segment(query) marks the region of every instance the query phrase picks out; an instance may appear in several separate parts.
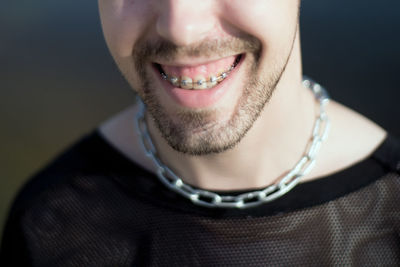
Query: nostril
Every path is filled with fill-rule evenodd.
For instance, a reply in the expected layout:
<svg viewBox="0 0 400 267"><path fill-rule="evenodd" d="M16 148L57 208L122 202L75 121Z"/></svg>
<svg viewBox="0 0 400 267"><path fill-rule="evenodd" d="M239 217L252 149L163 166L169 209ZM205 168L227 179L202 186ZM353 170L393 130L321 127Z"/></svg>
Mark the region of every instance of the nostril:
<svg viewBox="0 0 400 267"><path fill-rule="evenodd" d="M187 46L199 42L209 36L211 32L215 30L216 18L212 17L213 15L209 11L208 5L204 3L199 3L195 9L192 2L184 0L173 4L168 4L169 1L165 1L164 10L160 8L159 15L156 22L156 32L164 39L168 40L178 46Z"/></svg>

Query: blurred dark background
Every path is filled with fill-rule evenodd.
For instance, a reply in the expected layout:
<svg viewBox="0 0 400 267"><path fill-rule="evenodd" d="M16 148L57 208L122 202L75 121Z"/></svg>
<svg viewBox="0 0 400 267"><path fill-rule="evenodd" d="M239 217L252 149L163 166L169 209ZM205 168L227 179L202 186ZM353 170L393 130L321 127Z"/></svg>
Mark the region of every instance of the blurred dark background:
<svg viewBox="0 0 400 267"><path fill-rule="evenodd" d="M80 136L94 129L101 121L130 104L134 96L113 63L103 39L98 16L96 1L19 0L3 2L0 11L0 141L0 226L1 230L11 202L17 191L27 178L37 171ZM365 115L396 135L400 135L399 119L400 111L398 106L400 77L398 65L400 58L399 46L400 42L400 1L396 0L303 0L301 23L303 49L304 73L326 86L333 98Z"/></svg>

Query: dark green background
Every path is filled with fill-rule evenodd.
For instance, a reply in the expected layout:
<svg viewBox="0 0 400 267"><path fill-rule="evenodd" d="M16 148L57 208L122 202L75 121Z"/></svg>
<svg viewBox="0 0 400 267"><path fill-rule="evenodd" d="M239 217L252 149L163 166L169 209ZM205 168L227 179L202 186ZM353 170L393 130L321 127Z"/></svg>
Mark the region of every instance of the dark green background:
<svg viewBox="0 0 400 267"><path fill-rule="evenodd" d="M103 39L99 22L96 1L58 1L48 0L36 1L20 0L3 2L0 11L0 173L0 229L4 222L8 208L19 187L34 173L47 164L51 159L83 134L92 130L104 119L130 104L135 98L117 70L108 52ZM400 134L399 120L400 110L398 106L400 77L399 73L400 49L400 0L371 1L367 0L303 0L301 29L303 46L304 72L326 86L333 98L355 109L396 134Z"/></svg>

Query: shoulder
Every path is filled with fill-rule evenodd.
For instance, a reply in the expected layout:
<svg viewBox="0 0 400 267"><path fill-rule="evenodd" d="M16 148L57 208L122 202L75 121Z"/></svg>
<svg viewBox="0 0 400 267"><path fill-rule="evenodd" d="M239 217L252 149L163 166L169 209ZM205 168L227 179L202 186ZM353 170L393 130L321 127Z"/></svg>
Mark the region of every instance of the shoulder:
<svg viewBox="0 0 400 267"><path fill-rule="evenodd" d="M106 231L118 230L118 223L114 225L114 221L135 209L138 213L141 202L128 191L124 189L119 180L120 177L134 178L144 172L141 169L127 160L105 141L97 131L84 137L31 179L22 189L14 202L5 226L0 259L14 264L21 261L28 262L43 262L50 258L54 259L59 258L69 261L76 254L85 253L85 250L78 251L74 248L84 246L89 247L94 244L105 243ZM113 242L109 247L116 248Z"/></svg>
<svg viewBox="0 0 400 267"><path fill-rule="evenodd" d="M54 159L51 163L31 177L19 192L16 202L26 202L26 199L32 199L42 194L43 192L53 188L62 186L74 179L72 178L82 174L92 172L96 169L95 166L102 166L98 164L102 157L104 146L97 132L93 132L83 137L70 147Z"/></svg>
<svg viewBox="0 0 400 267"><path fill-rule="evenodd" d="M74 183L79 182L79 177L88 176L94 173L95 166L102 166L98 164L100 156L98 144L100 140L95 132L85 136L57 157L49 164L29 179L19 191L15 199L11 208L8 220L13 221L19 220L26 212L35 206L48 205L51 197L57 195L62 196L62 192L74 187Z"/></svg>
<svg viewBox="0 0 400 267"><path fill-rule="evenodd" d="M349 168L375 155L380 151L385 151L385 160L392 165L391 169L395 170L395 165L400 163L400 143L398 138L388 133L378 125L364 116L351 109L340 104L332 100L327 109L327 113L331 123L330 133L327 139L321 148L315 172L311 179L316 179L313 177L321 177L333 174ZM389 156L387 151L391 151Z"/></svg>
<svg viewBox="0 0 400 267"><path fill-rule="evenodd" d="M61 224L55 222L63 220L56 219L56 214L65 217L65 211L74 205L73 200L82 195L77 191L88 191L88 183L78 178L86 175L90 177L89 173L93 173L93 166L97 165L96 152L98 140L95 133L93 133L84 137L64 152L51 163L31 178L21 189L15 199L8 215L3 233L0 256L1 260L15 264L19 262L23 265L30 260L28 250L35 246L29 243L40 239L41 234L45 235L51 233L52 227L56 227Z"/></svg>
<svg viewBox="0 0 400 267"><path fill-rule="evenodd" d="M27 183L22 187L14 201L10 211L8 221L20 221L28 218L27 215L31 214L30 218L44 218L51 213L69 212L69 216L73 215L74 209L77 211L84 211L81 207L93 202L94 204L102 198L108 201L114 195L121 191L118 177L128 176L133 177L146 174L141 168L130 161L121 154L101 136L98 129L82 138L60 155L43 169L29 179Z"/></svg>

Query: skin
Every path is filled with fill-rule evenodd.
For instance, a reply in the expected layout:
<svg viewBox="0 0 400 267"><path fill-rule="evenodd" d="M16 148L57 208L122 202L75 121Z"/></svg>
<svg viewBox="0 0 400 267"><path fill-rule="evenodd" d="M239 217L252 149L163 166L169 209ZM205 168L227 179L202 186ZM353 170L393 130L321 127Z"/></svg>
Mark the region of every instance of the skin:
<svg viewBox="0 0 400 267"><path fill-rule="evenodd" d="M100 15L107 44L119 68L134 89L148 105L147 120L150 132L161 159L187 183L210 190L228 190L247 189L267 186L293 167L302 155L309 140L318 106L312 94L301 85L302 75L298 21L299 1L287 0L218 0L191 1L185 0L99 0ZM233 76L234 81L227 94L212 106L200 109L189 109L179 105L167 95L151 66L154 62L175 65L188 65L202 63L241 52L246 56L239 71ZM376 125L350 110L332 101L328 109L328 114L332 122L332 130L326 143L322 146L316 167L303 181L316 179L345 168L365 158L382 142L386 133ZM139 148L138 137L132 129L132 119L138 108L133 106L102 125L101 130L104 136L118 149L134 161L149 170L155 172L154 167ZM235 40L239 43L250 36L259 46L254 50L242 48L209 49L202 49L199 54L190 53L191 49L214 41ZM165 56L157 54L148 57L135 54L143 44L153 44L157 42L165 42L176 48L177 53L169 53ZM252 113L245 108L260 101L259 112ZM194 124L186 118L198 118ZM181 131L171 132L171 126ZM260 97L251 98L260 91ZM232 125L233 117L239 123ZM209 152L203 148L214 147ZM250 114L241 117L240 113ZM205 147L204 140L209 141Z"/></svg>
<svg viewBox="0 0 400 267"><path fill-rule="evenodd" d="M148 110L167 142L176 150L194 155L199 155L222 152L235 146L250 128L265 104L271 96L282 74L291 55L294 41L297 35L297 23L298 3L287 1L276 3L272 0L261 6L256 0L253 5L261 9L250 9L245 18L240 12L244 2L205 1L196 5L200 8L192 11L190 20L181 12L188 13L191 3L187 1L129 1L121 2L117 9L115 5L118 1L105 2L106 7L101 6L102 14L114 7L120 12L120 21L111 23L103 22L107 41L115 59L127 79L148 106ZM161 63L169 65L196 64L238 54L243 54L245 58L239 73L229 91L223 99L210 107L190 110L179 105L169 97L159 79L159 73L152 71L152 63ZM143 25L136 31L131 31L132 27L128 21L138 10L149 10L144 21L140 20ZM264 17L268 10L277 10L263 24L255 23ZM153 52L161 45L156 45L157 42L165 45L162 52ZM272 24L278 18L283 22L278 24ZM122 29L129 29L128 31L120 30L116 26L122 25ZM229 16L224 16L226 10L229 10ZM129 41L117 41L127 37ZM124 12L128 12L128 19L125 18ZM124 7L125 3L131 3L128 7ZM260 28L254 28L255 24ZM202 15L198 16L199 11Z"/></svg>

